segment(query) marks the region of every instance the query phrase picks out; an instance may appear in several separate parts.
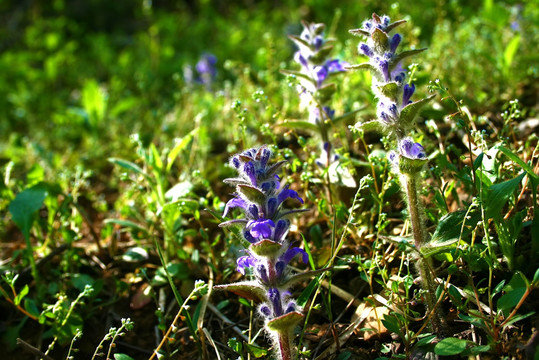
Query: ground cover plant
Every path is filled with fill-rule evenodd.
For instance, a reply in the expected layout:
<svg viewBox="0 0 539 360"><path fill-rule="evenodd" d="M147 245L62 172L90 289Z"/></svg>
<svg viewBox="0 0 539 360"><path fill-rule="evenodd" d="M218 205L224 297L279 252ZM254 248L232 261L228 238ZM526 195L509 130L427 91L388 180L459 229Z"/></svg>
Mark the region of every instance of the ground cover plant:
<svg viewBox="0 0 539 360"><path fill-rule="evenodd" d="M476 1L356 2L309 1L305 2L119 2L113 1L2 2L0 105L0 174L0 337L6 359L399 359L538 359L539 211L538 85L539 6L533 2Z"/></svg>

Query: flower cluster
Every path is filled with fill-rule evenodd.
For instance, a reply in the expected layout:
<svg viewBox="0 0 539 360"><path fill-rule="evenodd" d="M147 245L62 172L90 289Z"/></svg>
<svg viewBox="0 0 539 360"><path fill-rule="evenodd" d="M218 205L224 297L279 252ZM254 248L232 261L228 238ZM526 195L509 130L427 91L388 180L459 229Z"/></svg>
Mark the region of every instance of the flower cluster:
<svg viewBox="0 0 539 360"><path fill-rule="evenodd" d="M415 85L406 83L406 73L403 69L402 61L407 58L423 51L426 49L418 49L398 52L398 48L402 40L402 36L398 33L390 35L391 31L406 21L402 20L391 23L388 16L380 16L373 14L371 19L364 21L360 29L349 30L352 34L365 37L367 42L361 42L358 46L358 52L368 57L368 62L352 66L350 68L370 71L373 75L372 88L378 99L377 112L377 120L358 125L362 128L375 128L385 133L398 143L398 156L403 156L411 159L409 151L405 151L408 147L409 139L407 138L419 109L434 97L434 95L414 102L410 101L415 91ZM422 147L419 143L415 147Z"/></svg>
<svg viewBox="0 0 539 360"><path fill-rule="evenodd" d="M271 152L265 145L259 148L250 149L234 156L230 160L230 164L238 173L238 177L226 179L223 181L236 187L236 191L233 198L226 203L223 216L227 216L233 209L239 209L244 214L242 218L229 220L220 224L220 226L238 225L241 229L241 233L248 247L245 251L246 255L240 257L237 261L237 270L245 275L247 269L251 269L255 281L247 281L215 287L235 292L235 293L260 300L259 313L264 318L267 330L279 334L288 334L302 317L301 311L291 297L289 289L291 285L299 280L302 274L292 274L287 266L298 254L305 264L308 260L307 253L290 242L287 237L290 226L289 216L305 210L297 209L286 209L284 203L288 198L303 204L297 192L286 186L281 186L281 180L277 174L286 161L270 164Z"/></svg>
<svg viewBox="0 0 539 360"><path fill-rule="evenodd" d="M336 91L335 84L328 82L333 75L345 72L349 64L338 59L331 59L330 54L333 49L332 40L325 38L324 33L325 25L318 23L303 23L304 28L300 36L290 36L291 40L299 47L293 59L301 66L300 71L284 71L284 73L298 77L301 106L309 110L309 122L316 125L322 139L321 150L322 154L317 162L323 166L329 166L328 162L335 160L332 154L332 148L325 123L334 119L335 112L329 105L331 97Z"/></svg>

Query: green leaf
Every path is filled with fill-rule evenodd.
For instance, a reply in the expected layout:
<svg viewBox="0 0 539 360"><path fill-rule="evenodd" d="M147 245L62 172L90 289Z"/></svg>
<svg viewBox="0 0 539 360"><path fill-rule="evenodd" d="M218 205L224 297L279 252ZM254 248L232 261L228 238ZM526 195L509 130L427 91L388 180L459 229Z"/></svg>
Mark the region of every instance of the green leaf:
<svg viewBox="0 0 539 360"><path fill-rule="evenodd" d="M472 211L467 214L469 218L465 220L467 212L465 211L455 211L457 212L452 212L445 215L439 220L437 227L429 243L441 245L449 241L457 239L461 236L461 230L463 233L463 237L471 231L470 226L472 226L478 222L480 218L480 213L477 211ZM465 223L464 229L463 227L463 223Z"/></svg>
<svg viewBox="0 0 539 360"><path fill-rule="evenodd" d="M522 173L516 178L492 185L488 190L488 197L486 207L486 218L494 218L500 216L504 206L516 190L520 184L526 173Z"/></svg>
<svg viewBox="0 0 539 360"><path fill-rule="evenodd" d="M397 64L406 58L420 53L428 49L426 48L420 48L422 49L417 49L405 51L402 52L397 54L391 61L390 68L390 70L393 70Z"/></svg>
<svg viewBox="0 0 539 360"><path fill-rule="evenodd" d="M259 302L266 301L267 298L266 293L266 289L259 282L255 281L243 281L235 283L219 285L213 286L212 290L220 290L229 291L239 296L252 300Z"/></svg>
<svg viewBox="0 0 539 360"><path fill-rule="evenodd" d="M382 320L383 325L390 331L398 335L402 338L402 332L397 317L396 317L392 315L389 315L385 314Z"/></svg>
<svg viewBox="0 0 539 360"><path fill-rule="evenodd" d="M264 203L265 201L265 194L259 189L253 186L249 185L243 185L241 184L237 186L237 190L243 194L248 200L256 204Z"/></svg>
<svg viewBox="0 0 539 360"><path fill-rule="evenodd" d="M294 328L303 318L303 314L296 312L291 312L271 320L267 324L267 326L270 330L286 334Z"/></svg>
<svg viewBox="0 0 539 360"><path fill-rule="evenodd" d="M250 353L256 358L260 358L267 355L268 353L269 352L265 349L254 345L253 344L245 343L245 347L249 353Z"/></svg>
<svg viewBox="0 0 539 360"><path fill-rule="evenodd" d="M133 358L125 354L121 353L118 353L114 354L114 359L117 360L134 360Z"/></svg>
<svg viewBox="0 0 539 360"><path fill-rule="evenodd" d="M303 120L289 120L287 119L280 123L276 124L277 126L288 127L286 128L296 129L307 130L312 131L318 133L319 129L319 127L315 124L311 122Z"/></svg>
<svg viewBox="0 0 539 360"><path fill-rule="evenodd" d="M400 117L400 121L403 125L407 127L411 127L416 116L421 108L433 99L437 95L433 94L426 98L416 101L405 106L401 111Z"/></svg>
<svg viewBox="0 0 539 360"><path fill-rule="evenodd" d="M152 157L152 164L157 170L161 171L163 168L163 163L159 153L154 143L151 143L150 145L150 149Z"/></svg>
<svg viewBox="0 0 539 360"><path fill-rule="evenodd" d="M116 224L121 226L124 227L130 228L135 231L141 231L145 233L146 234L148 234L148 230L143 226L132 221L123 219L105 219L104 222L106 224Z"/></svg>
<svg viewBox="0 0 539 360"><path fill-rule="evenodd" d="M516 272L513 276L511 280L503 289L505 293L499 300L498 298L497 306L498 310L502 310L506 316L517 304L518 304L526 292L527 288L527 281L524 275L520 272Z"/></svg>
<svg viewBox="0 0 539 360"><path fill-rule="evenodd" d="M23 288L15 297L13 301L16 306L19 306L23 298L28 294L29 290L29 288L27 284L23 287Z"/></svg>
<svg viewBox="0 0 539 360"><path fill-rule="evenodd" d="M38 318L40 314L40 312L34 299L26 298L24 300L24 309L30 314Z"/></svg>
<svg viewBox="0 0 539 360"><path fill-rule="evenodd" d="M241 354L242 350L242 343L240 342L235 338L230 338L228 341L228 346L234 351L239 354Z"/></svg>
<svg viewBox="0 0 539 360"><path fill-rule="evenodd" d="M400 88L396 82L388 82L390 83L386 83L383 85L378 86L378 90L386 97L390 99L396 99L398 94L400 90Z"/></svg>
<svg viewBox="0 0 539 360"><path fill-rule="evenodd" d="M180 139L177 139L174 148L170 150L167 156L167 161L166 172L169 172L175 160L180 153L181 152L186 149L189 144L193 138L199 131L199 126Z"/></svg>
<svg viewBox="0 0 539 360"><path fill-rule="evenodd" d="M272 258L276 256L281 250L281 244L268 239L264 239L250 245L249 250L255 254L259 256Z"/></svg>
<svg viewBox="0 0 539 360"><path fill-rule="evenodd" d="M34 220L34 215L41 207L48 194L48 192L46 184L41 182L17 194L15 198L11 202L9 206L9 211L11 214L13 221L22 232L24 236L25 240L29 241L30 234L30 230Z"/></svg>
<svg viewBox="0 0 539 360"><path fill-rule="evenodd" d="M311 296L314 290L317 286L319 283L319 279L318 277L313 279L298 297L296 301L296 302L300 307L304 307L307 303Z"/></svg>
<svg viewBox="0 0 539 360"><path fill-rule="evenodd" d="M387 33L382 30L378 28L377 28L371 33L371 37L373 41L375 53L385 53L389 48L389 38Z"/></svg>
<svg viewBox="0 0 539 360"><path fill-rule="evenodd" d="M529 164L520 159L520 157L512 152L512 151L500 145L496 145L495 148L496 148L503 153L511 160L517 164L532 178L536 181L539 181L539 175L535 174L534 171Z"/></svg>
<svg viewBox="0 0 539 360"><path fill-rule="evenodd" d="M346 69L349 70L367 70L372 72L373 73L378 73L379 71L377 68L369 63L361 63L361 64L346 66Z"/></svg>
<svg viewBox="0 0 539 360"><path fill-rule="evenodd" d="M467 345L467 341L462 339L454 338L446 338L442 340L435 346L434 351L437 355L448 356L453 355L457 355L461 353L466 349Z"/></svg>
<svg viewBox="0 0 539 360"><path fill-rule="evenodd" d="M112 157L108 159L108 161L123 168L143 176L150 181L150 177L144 172L142 168L141 168L137 165L129 161Z"/></svg>

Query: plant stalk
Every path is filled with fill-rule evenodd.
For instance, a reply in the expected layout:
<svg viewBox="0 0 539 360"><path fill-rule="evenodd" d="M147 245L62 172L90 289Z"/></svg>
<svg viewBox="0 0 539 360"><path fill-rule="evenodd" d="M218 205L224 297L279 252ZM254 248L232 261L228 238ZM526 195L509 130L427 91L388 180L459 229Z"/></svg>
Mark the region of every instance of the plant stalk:
<svg viewBox="0 0 539 360"><path fill-rule="evenodd" d="M421 251L422 247L427 243L427 233L423 219L422 212L423 207L419 198L418 185L418 178L413 175L407 174L402 177L405 183L406 194L408 199L408 207L414 240L414 244L420 255L418 259L417 266L425 294L426 303L428 312L433 311L434 313L431 319L431 331L436 334L442 334L444 321L442 312L440 308L435 306L437 302L436 295L436 285L434 278L432 263L431 259L423 257Z"/></svg>
<svg viewBox="0 0 539 360"><path fill-rule="evenodd" d="M292 360L292 351L290 342L290 338L289 334L285 333L279 333L278 336L278 341L280 360Z"/></svg>

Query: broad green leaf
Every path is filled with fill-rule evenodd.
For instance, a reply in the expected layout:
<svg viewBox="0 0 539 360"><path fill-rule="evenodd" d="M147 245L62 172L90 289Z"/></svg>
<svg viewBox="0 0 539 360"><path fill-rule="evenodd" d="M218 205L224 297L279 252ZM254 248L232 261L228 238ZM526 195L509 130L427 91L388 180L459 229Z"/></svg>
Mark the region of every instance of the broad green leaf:
<svg viewBox="0 0 539 360"><path fill-rule="evenodd" d="M12 200L9 206L9 211L11 214L13 221L22 232L24 236L25 240L29 240L31 227L34 220L34 215L41 207L48 193L47 187L45 183L39 183L24 190L16 195L15 199Z"/></svg>
<svg viewBox="0 0 539 360"><path fill-rule="evenodd" d="M527 289L527 281L524 275L520 272L516 272L513 276L511 280L503 289L505 293L502 297L498 299L497 306L498 310L502 310L506 316L517 304L518 304L524 295Z"/></svg>
<svg viewBox="0 0 539 360"><path fill-rule="evenodd" d="M40 312L38 308L35 300L30 298L25 298L23 304L24 302L24 309L30 314L38 318L40 314Z"/></svg>
<svg viewBox="0 0 539 360"><path fill-rule="evenodd" d="M390 99L396 99L400 89L399 85L395 82L391 82L378 86L378 90L379 90L381 94Z"/></svg>
<svg viewBox="0 0 539 360"><path fill-rule="evenodd" d="M396 317L392 315L389 315L385 314L382 320L383 325L390 331L398 335L402 338L402 332L397 317Z"/></svg>
<svg viewBox="0 0 539 360"><path fill-rule="evenodd" d="M175 202L185 197L190 193L193 188L193 183L190 181L183 181L179 183L178 183L168 190L166 191L165 195L165 199L168 201Z"/></svg>
<svg viewBox="0 0 539 360"><path fill-rule="evenodd" d="M472 211L468 214L468 218L465 223L466 211L456 211L444 215L439 221L436 229L429 243L434 245L439 244L441 245L447 242L455 239L459 239L462 230L464 236L472 230L469 228L478 222L480 218L480 213L477 211ZM463 223L465 224L463 229Z"/></svg>
<svg viewBox="0 0 539 360"><path fill-rule="evenodd" d="M525 175L525 172L516 177L516 178L492 185L488 190L488 197L486 207L486 218L494 218L500 216L504 206L506 203L517 189Z"/></svg>
<svg viewBox="0 0 539 360"><path fill-rule="evenodd" d="M466 349L467 345L467 341L463 339L453 338L446 338L442 340L435 346L434 351L437 355L448 356L453 355L457 355L461 353Z"/></svg>

